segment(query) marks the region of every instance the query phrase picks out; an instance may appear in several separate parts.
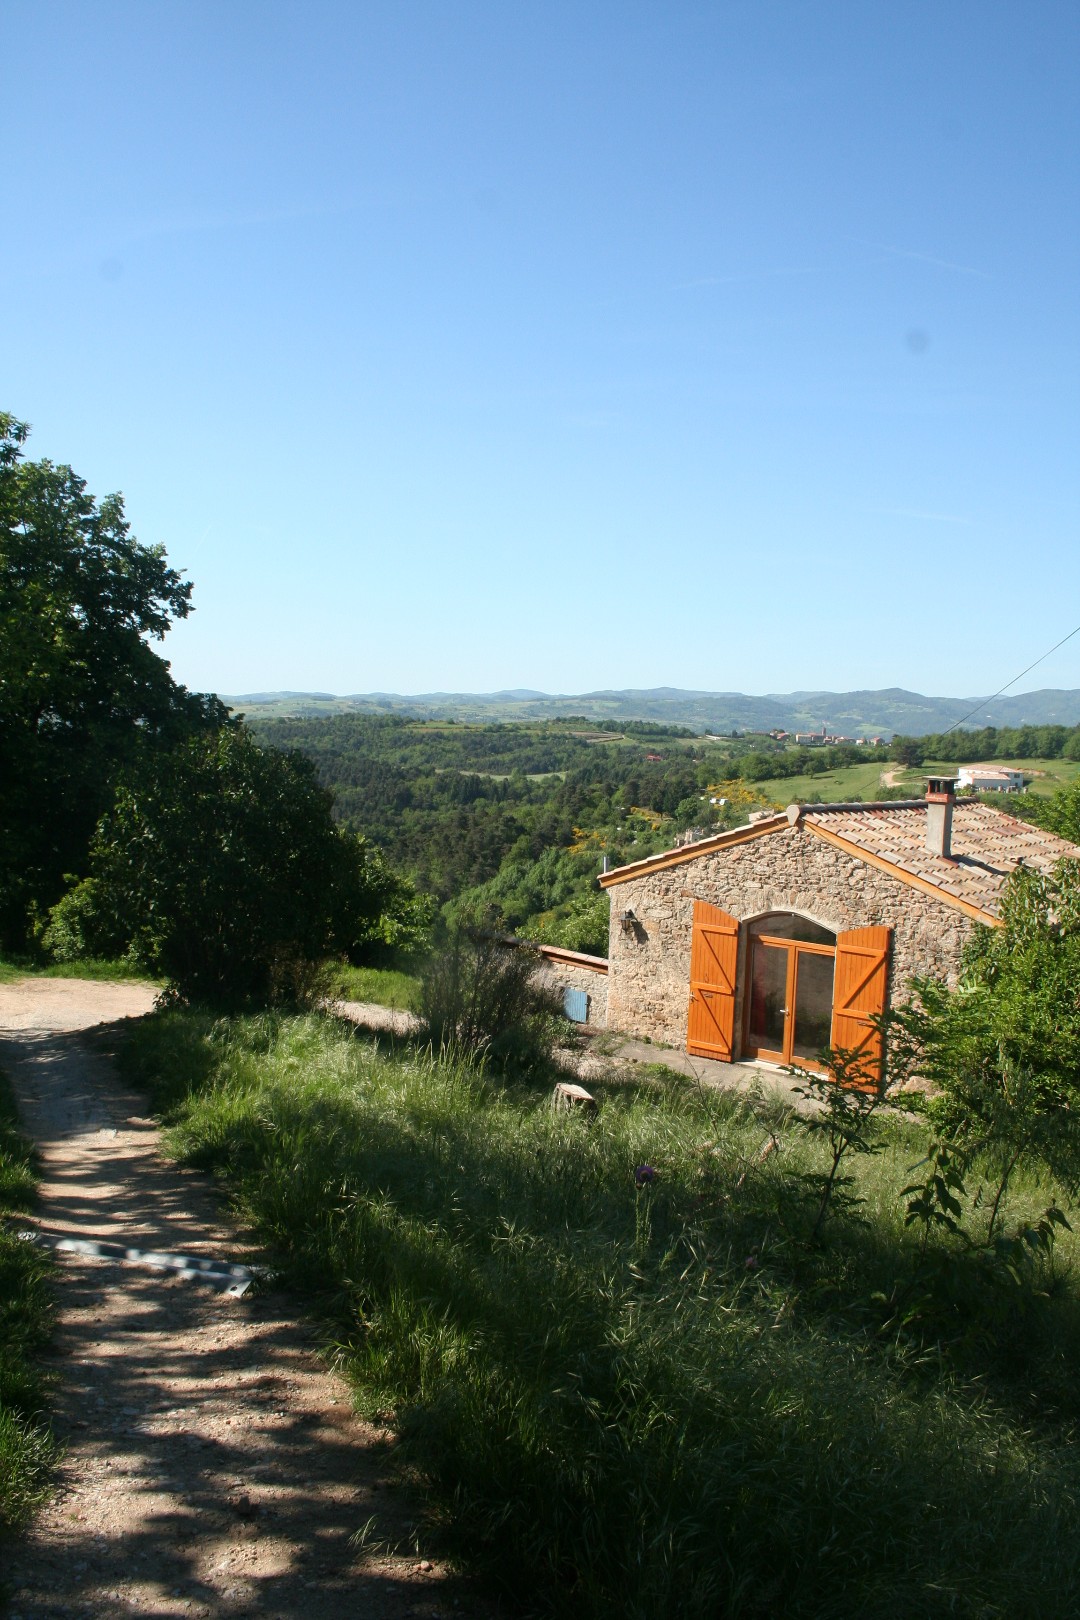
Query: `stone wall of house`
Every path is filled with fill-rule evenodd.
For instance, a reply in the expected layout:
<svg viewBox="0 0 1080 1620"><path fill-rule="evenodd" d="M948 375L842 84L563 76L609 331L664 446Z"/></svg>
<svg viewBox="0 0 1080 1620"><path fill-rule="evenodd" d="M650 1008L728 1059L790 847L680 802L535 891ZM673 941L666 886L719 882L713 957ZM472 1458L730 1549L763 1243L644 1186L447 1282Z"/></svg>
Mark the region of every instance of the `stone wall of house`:
<svg viewBox="0 0 1080 1620"><path fill-rule="evenodd" d="M952 906L844 852L797 824L613 886L609 947L608 1026L613 1029L686 1047L693 902L702 899L747 922L769 911L795 911L836 932L881 924L893 928L889 995L896 999L913 975L936 975L955 983L964 943L979 924ZM746 934L741 935L736 1010L736 1057L743 1027L742 991L746 980ZM637 920L625 929L619 918L630 909Z"/></svg>
<svg viewBox="0 0 1080 1620"><path fill-rule="evenodd" d="M585 991L588 996L588 1028L606 1028L607 1022L609 976L605 966L591 965L586 961L579 962L551 956L541 947L543 962L542 974L547 982L560 990L568 987Z"/></svg>

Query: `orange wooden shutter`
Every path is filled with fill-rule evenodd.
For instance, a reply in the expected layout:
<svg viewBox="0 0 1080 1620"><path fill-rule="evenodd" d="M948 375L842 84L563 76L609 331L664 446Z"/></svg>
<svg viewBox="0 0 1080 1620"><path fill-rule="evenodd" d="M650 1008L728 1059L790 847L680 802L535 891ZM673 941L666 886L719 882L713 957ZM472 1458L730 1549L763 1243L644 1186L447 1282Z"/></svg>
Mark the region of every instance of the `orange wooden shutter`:
<svg viewBox="0 0 1080 1620"><path fill-rule="evenodd" d="M888 967L892 930L886 927L870 927L839 933L836 946L831 1043L832 1047L858 1051L862 1056L867 1079L876 1082L881 1077L882 1044L880 1035L868 1020L885 1011L888 980Z"/></svg>
<svg viewBox="0 0 1080 1620"><path fill-rule="evenodd" d="M692 1054L728 1062L732 1061L739 923L736 918L707 903L695 901L693 912L687 1050Z"/></svg>

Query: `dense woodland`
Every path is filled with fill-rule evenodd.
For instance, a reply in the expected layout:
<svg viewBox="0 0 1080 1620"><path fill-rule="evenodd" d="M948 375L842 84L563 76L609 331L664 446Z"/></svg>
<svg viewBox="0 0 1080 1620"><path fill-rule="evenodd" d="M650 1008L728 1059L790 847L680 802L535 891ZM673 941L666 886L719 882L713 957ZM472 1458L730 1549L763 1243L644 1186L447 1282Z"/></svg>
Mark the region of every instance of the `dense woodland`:
<svg viewBox="0 0 1080 1620"><path fill-rule="evenodd" d="M1080 758L1080 728L1041 726L896 740L890 748L844 744L804 748L759 733L719 739L644 722L616 730L582 716L555 721L468 724L393 716L341 716L250 721L257 739L277 749L298 750L314 762L320 782L334 794L335 813L346 826L373 841L393 867L434 898L450 918L468 910L523 936L606 955L608 905L596 882L605 860L612 866L647 855L690 833L721 829L744 822L748 811L770 802L758 783L824 774L853 764L999 758ZM882 797L904 797L909 788L881 788Z"/></svg>
<svg viewBox="0 0 1080 1620"><path fill-rule="evenodd" d="M746 748L734 739L727 750L679 729L667 734L655 726L612 735L583 721L539 724L429 725L401 718L345 717L254 722L255 733L266 745L300 750L315 762L321 783L333 790L337 815L379 847L390 863L453 912L467 908L486 914L495 924L569 948L606 953L607 902L595 883L605 858L613 866L666 846L687 829L734 826L760 798L733 775Z"/></svg>
<svg viewBox="0 0 1080 1620"><path fill-rule="evenodd" d="M941 734L931 734L917 738L895 737L890 751L896 759L910 757L910 762L917 765L923 758L964 764L993 759L1010 760L1063 759L1080 760L1080 727L1045 725L997 728L987 727L975 730L959 729Z"/></svg>

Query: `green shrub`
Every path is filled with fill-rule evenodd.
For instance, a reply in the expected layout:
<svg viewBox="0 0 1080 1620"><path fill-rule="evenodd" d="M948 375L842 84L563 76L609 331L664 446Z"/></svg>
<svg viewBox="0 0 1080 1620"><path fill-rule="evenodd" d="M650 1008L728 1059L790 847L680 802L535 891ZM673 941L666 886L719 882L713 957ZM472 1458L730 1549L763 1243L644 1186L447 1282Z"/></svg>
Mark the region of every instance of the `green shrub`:
<svg viewBox="0 0 1080 1620"><path fill-rule="evenodd" d="M356 958L367 942L383 942L383 912L401 885L364 841L333 824L329 795L317 785L311 764L299 755L262 750L242 727L231 725L210 736L192 739L121 783L112 812L100 824L93 851L97 898L141 965L164 976L181 997L221 1005L312 1002L325 990L318 965L334 953Z"/></svg>
<svg viewBox="0 0 1080 1620"><path fill-rule="evenodd" d="M912 1002L894 1009L887 1020L892 1062L933 1081L937 1090L924 1107L932 1123L956 1159L961 1175L977 1161L987 1180L981 1203L986 1212L986 1240L994 1241L1011 1179L1023 1165L1042 1166L1071 1195L1080 1194L1080 861L1064 859L1049 874L1022 867L1010 876L1002 897L1002 928L977 930L967 949L961 983L955 990L933 979L914 979Z"/></svg>
<svg viewBox="0 0 1080 1620"><path fill-rule="evenodd" d="M102 896L100 883L94 877L80 880L70 879L71 886L48 913L46 924L40 935L40 945L55 963L70 963L87 960L114 960L122 957L129 943L124 937Z"/></svg>
<svg viewBox="0 0 1080 1620"><path fill-rule="evenodd" d="M522 935L539 943L560 946L567 949L605 957L608 951L610 907L610 897L604 890L585 890L560 907L526 919L521 926Z"/></svg>
<svg viewBox="0 0 1080 1620"><path fill-rule="evenodd" d="M421 971L418 1010L434 1047L477 1058L489 1058L498 1067L522 1076L550 1068L556 1042L570 1038L559 993L542 980L540 954L526 945L515 945L463 926L453 929L444 947L430 958Z"/></svg>

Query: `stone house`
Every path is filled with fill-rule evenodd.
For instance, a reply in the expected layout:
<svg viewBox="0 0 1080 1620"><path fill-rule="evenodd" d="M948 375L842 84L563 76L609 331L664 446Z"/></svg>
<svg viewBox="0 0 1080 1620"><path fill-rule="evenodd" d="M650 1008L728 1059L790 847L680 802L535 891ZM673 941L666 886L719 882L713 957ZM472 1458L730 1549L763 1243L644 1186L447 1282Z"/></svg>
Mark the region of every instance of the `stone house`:
<svg viewBox="0 0 1080 1620"><path fill-rule="evenodd" d="M953 781L933 778L925 800L790 806L786 811L613 870L599 879L611 898L607 994L607 1027L723 1061L812 1062L823 1045L860 1049L871 1071L880 1061L880 1042L869 1020L903 992L912 975L934 975L955 983L965 942L977 926L997 926L1005 878L1022 863L1046 872L1063 856L1080 858L1080 848L982 803L955 800Z"/></svg>

